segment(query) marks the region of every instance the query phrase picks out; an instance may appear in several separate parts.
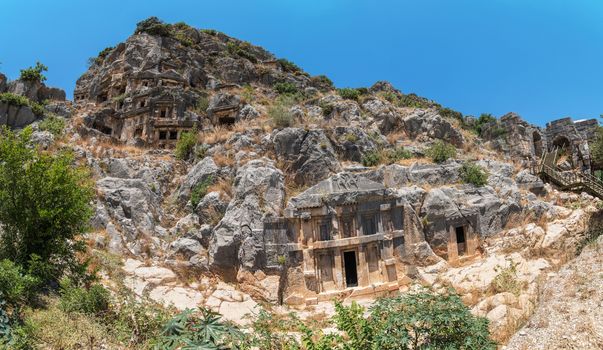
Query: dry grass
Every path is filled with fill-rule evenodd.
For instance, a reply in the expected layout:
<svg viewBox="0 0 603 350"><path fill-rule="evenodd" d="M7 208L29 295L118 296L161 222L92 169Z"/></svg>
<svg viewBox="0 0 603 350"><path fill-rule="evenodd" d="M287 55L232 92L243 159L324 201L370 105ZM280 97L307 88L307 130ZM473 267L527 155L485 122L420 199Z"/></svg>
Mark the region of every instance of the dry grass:
<svg viewBox="0 0 603 350"><path fill-rule="evenodd" d="M393 145L396 145L398 141L408 138L405 132L401 131L397 131L399 132L393 132L387 135L386 137L389 143Z"/></svg>
<svg viewBox="0 0 603 350"><path fill-rule="evenodd" d="M234 165L235 161L234 157L231 152L227 152L226 154L216 154L212 156L213 159L216 164L217 165L221 167L231 166Z"/></svg>
<svg viewBox="0 0 603 350"><path fill-rule="evenodd" d="M230 178L227 179L221 178L208 187L207 192L219 192L222 196L222 194L228 197L224 197L221 199L228 199L232 198L233 194L233 190L232 185L233 187L232 179Z"/></svg>
<svg viewBox="0 0 603 350"><path fill-rule="evenodd" d="M197 138L199 143L203 143L212 145L218 143L222 143L229 139L234 132L227 127L223 125L217 125L213 129L199 133Z"/></svg>

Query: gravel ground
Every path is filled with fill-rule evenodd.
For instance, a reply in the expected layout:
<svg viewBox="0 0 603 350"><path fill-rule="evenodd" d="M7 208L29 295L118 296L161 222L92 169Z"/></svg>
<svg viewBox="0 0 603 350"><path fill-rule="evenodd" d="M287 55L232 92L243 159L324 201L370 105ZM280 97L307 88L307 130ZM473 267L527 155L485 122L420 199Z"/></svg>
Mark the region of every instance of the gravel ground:
<svg viewBox="0 0 603 350"><path fill-rule="evenodd" d="M603 235L597 241L587 245L580 255L563 267L557 273L550 273L542 291L536 311L524 327L515 334L504 349L532 350L543 349L603 349Z"/></svg>

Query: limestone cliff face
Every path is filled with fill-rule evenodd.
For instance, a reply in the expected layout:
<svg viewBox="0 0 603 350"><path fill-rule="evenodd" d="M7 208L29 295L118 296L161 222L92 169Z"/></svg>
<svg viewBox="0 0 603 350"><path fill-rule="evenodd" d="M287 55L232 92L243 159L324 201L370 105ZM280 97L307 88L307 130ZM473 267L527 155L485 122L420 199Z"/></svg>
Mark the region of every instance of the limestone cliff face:
<svg viewBox="0 0 603 350"><path fill-rule="evenodd" d="M508 313L495 319L501 325L520 313L522 318L533 310L535 277L555 264L553 256L576 245L584 230L576 218L585 214L575 207L591 207L597 200L586 195L563 195L518 164L547 149L550 135L512 113L482 128L481 138L471 128L471 118L457 115L434 102L398 90L385 81L364 89L336 90L326 77L312 77L286 60L278 60L266 50L214 31L198 30L182 24L168 25L154 19L141 22L133 36L100 54L75 85L76 112L58 145L73 148L78 158L92 169L98 193L90 238L96 248L130 258L125 267L132 289L162 302L173 302L182 308L204 305L229 314L239 306L252 311L256 300L304 305L340 298L372 297L406 290L416 282L444 289L447 280L478 313L486 315L503 303ZM515 297L499 292L485 299L496 273L494 267L506 268L506 258L525 263L525 278L530 284ZM427 155L431 146L437 141L454 145L457 155L442 163L433 163ZM476 164L489 174L486 185L478 186L463 182L463 164ZM174 145L194 133L189 151L177 159L174 155ZM556 220L545 233L546 222ZM7 86L0 75L0 89Z"/></svg>

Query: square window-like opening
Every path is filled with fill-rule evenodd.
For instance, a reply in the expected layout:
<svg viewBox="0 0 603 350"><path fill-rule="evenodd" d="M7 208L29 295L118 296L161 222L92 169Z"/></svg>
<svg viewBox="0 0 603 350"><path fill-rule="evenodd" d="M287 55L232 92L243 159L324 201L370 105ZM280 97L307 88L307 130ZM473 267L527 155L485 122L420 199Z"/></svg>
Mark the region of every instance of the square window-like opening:
<svg viewBox="0 0 603 350"><path fill-rule="evenodd" d="M167 132L165 131L160 131L159 134L159 138L160 140L164 140L167 139Z"/></svg>
<svg viewBox="0 0 603 350"><path fill-rule="evenodd" d="M178 131L171 131L169 135L170 140L177 140L178 138Z"/></svg>

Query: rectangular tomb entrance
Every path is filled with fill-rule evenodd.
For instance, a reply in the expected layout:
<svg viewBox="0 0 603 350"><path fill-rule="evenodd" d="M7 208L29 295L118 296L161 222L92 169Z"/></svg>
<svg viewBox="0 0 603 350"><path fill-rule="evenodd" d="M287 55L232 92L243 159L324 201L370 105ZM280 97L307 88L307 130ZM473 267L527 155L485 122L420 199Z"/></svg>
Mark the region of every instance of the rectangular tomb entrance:
<svg viewBox="0 0 603 350"><path fill-rule="evenodd" d="M346 280L346 287L354 287L358 286L357 266L356 251L345 251L344 254L344 264Z"/></svg>
<svg viewBox="0 0 603 350"><path fill-rule="evenodd" d="M455 228L456 236L456 240L458 252L458 255L461 256L466 254L466 239L465 230L463 226L461 226Z"/></svg>

